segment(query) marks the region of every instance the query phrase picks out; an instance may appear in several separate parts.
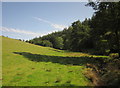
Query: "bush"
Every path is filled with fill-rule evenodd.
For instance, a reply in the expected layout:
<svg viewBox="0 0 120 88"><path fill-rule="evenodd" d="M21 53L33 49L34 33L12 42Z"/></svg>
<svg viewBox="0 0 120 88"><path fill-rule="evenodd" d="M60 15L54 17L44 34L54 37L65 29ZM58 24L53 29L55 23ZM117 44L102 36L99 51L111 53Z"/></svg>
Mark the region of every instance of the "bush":
<svg viewBox="0 0 120 88"><path fill-rule="evenodd" d="M53 47L52 43L51 42L47 40L43 40L42 43L43 46L49 47Z"/></svg>
<svg viewBox="0 0 120 88"><path fill-rule="evenodd" d="M63 49L63 38L61 37L58 37L54 38L54 40L53 47L57 49Z"/></svg>
<svg viewBox="0 0 120 88"><path fill-rule="evenodd" d="M114 59L117 58L119 58L119 54L117 53L110 53L109 56Z"/></svg>

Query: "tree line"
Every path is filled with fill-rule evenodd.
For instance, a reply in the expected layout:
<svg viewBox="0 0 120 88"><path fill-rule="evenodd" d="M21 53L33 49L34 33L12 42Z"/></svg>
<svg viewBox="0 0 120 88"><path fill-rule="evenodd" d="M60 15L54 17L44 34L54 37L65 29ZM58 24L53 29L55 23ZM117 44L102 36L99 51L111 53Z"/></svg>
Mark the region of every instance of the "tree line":
<svg viewBox="0 0 120 88"><path fill-rule="evenodd" d="M110 53L119 53L120 56L120 53L120 16L120 2L91 2L86 5L92 7L95 11L92 17L88 19L87 18L82 22L79 20L72 23L68 28L64 28L62 31L54 32L50 34L37 38L32 39L28 41L29 40L25 41L34 44L48 47L52 47L58 49L68 50L78 52L82 52L80 51L90 52L96 54L108 55Z"/></svg>

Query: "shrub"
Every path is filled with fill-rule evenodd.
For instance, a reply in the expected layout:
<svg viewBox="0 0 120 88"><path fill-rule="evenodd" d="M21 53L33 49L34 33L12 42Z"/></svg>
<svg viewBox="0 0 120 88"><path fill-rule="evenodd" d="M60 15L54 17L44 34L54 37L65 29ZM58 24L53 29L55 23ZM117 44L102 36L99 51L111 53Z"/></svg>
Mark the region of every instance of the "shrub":
<svg viewBox="0 0 120 88"><path fill-rule="evenodd" d="M117 53L110 53L109 56L114 59L119 57L119 54Z"/></svg>
<svg viewBox="0 0 120 88"><path fill-rule="evenodd" d="M58 37L54 38L54 40L53 47L57 49L63 49L63 38L61 37Z"/></svg>
<svg viewBox="0 0 120 88"><path fill-rule="evenodd" d="M47 40L43 40L42 45L48 47L52 47L53 46L51 42Z"/></svg>

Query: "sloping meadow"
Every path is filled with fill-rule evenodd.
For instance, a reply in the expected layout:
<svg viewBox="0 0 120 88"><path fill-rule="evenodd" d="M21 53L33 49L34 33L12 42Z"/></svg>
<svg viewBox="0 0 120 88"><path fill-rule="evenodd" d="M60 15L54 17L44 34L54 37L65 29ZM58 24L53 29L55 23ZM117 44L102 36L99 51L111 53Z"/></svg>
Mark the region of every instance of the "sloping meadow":
<svg viewBox="0 0 120 88"><path fill-rule="evenodd" d="M2 64L3 62L2 71L2 78L3 86L87 86L92 85L90 80L86 78L86 77L84 74L86 68L86 64L95 64L101 61L101 63L103 63L101 59L100 61L101 58L106 58L108 57L103 57L97 56L81 53L70 52L61 50L54 49L49 47L44 47L31 44L17 40L4 37L2 37Z"/></svg>

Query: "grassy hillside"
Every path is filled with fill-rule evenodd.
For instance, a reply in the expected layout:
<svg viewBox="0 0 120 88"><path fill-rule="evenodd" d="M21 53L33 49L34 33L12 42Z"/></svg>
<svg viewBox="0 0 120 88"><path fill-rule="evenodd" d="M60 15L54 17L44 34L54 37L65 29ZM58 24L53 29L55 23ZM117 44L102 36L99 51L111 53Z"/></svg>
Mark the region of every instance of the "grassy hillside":
<svg viewBox="0 0 120 88"><path fill-rule="evenodd" d="M1 53L2 49L2 37L0 37L0 86L2 86L2 51Z"/></svg>
<svg viewBox="0 0 120 88"><path fill-rule="evenodd" d="M12 39L4 37L2 37L2 58L3 68L2 76L3 74L2 82L3 80L3 85L8 86L85 86L89 84L90 82L83 74L85 66L86 63L90 62L92 62L88 59L84 57L88 55L86 54L69 52L55 49L49 47L45 47L33 45L28 43L17 40Z"/></svg>

